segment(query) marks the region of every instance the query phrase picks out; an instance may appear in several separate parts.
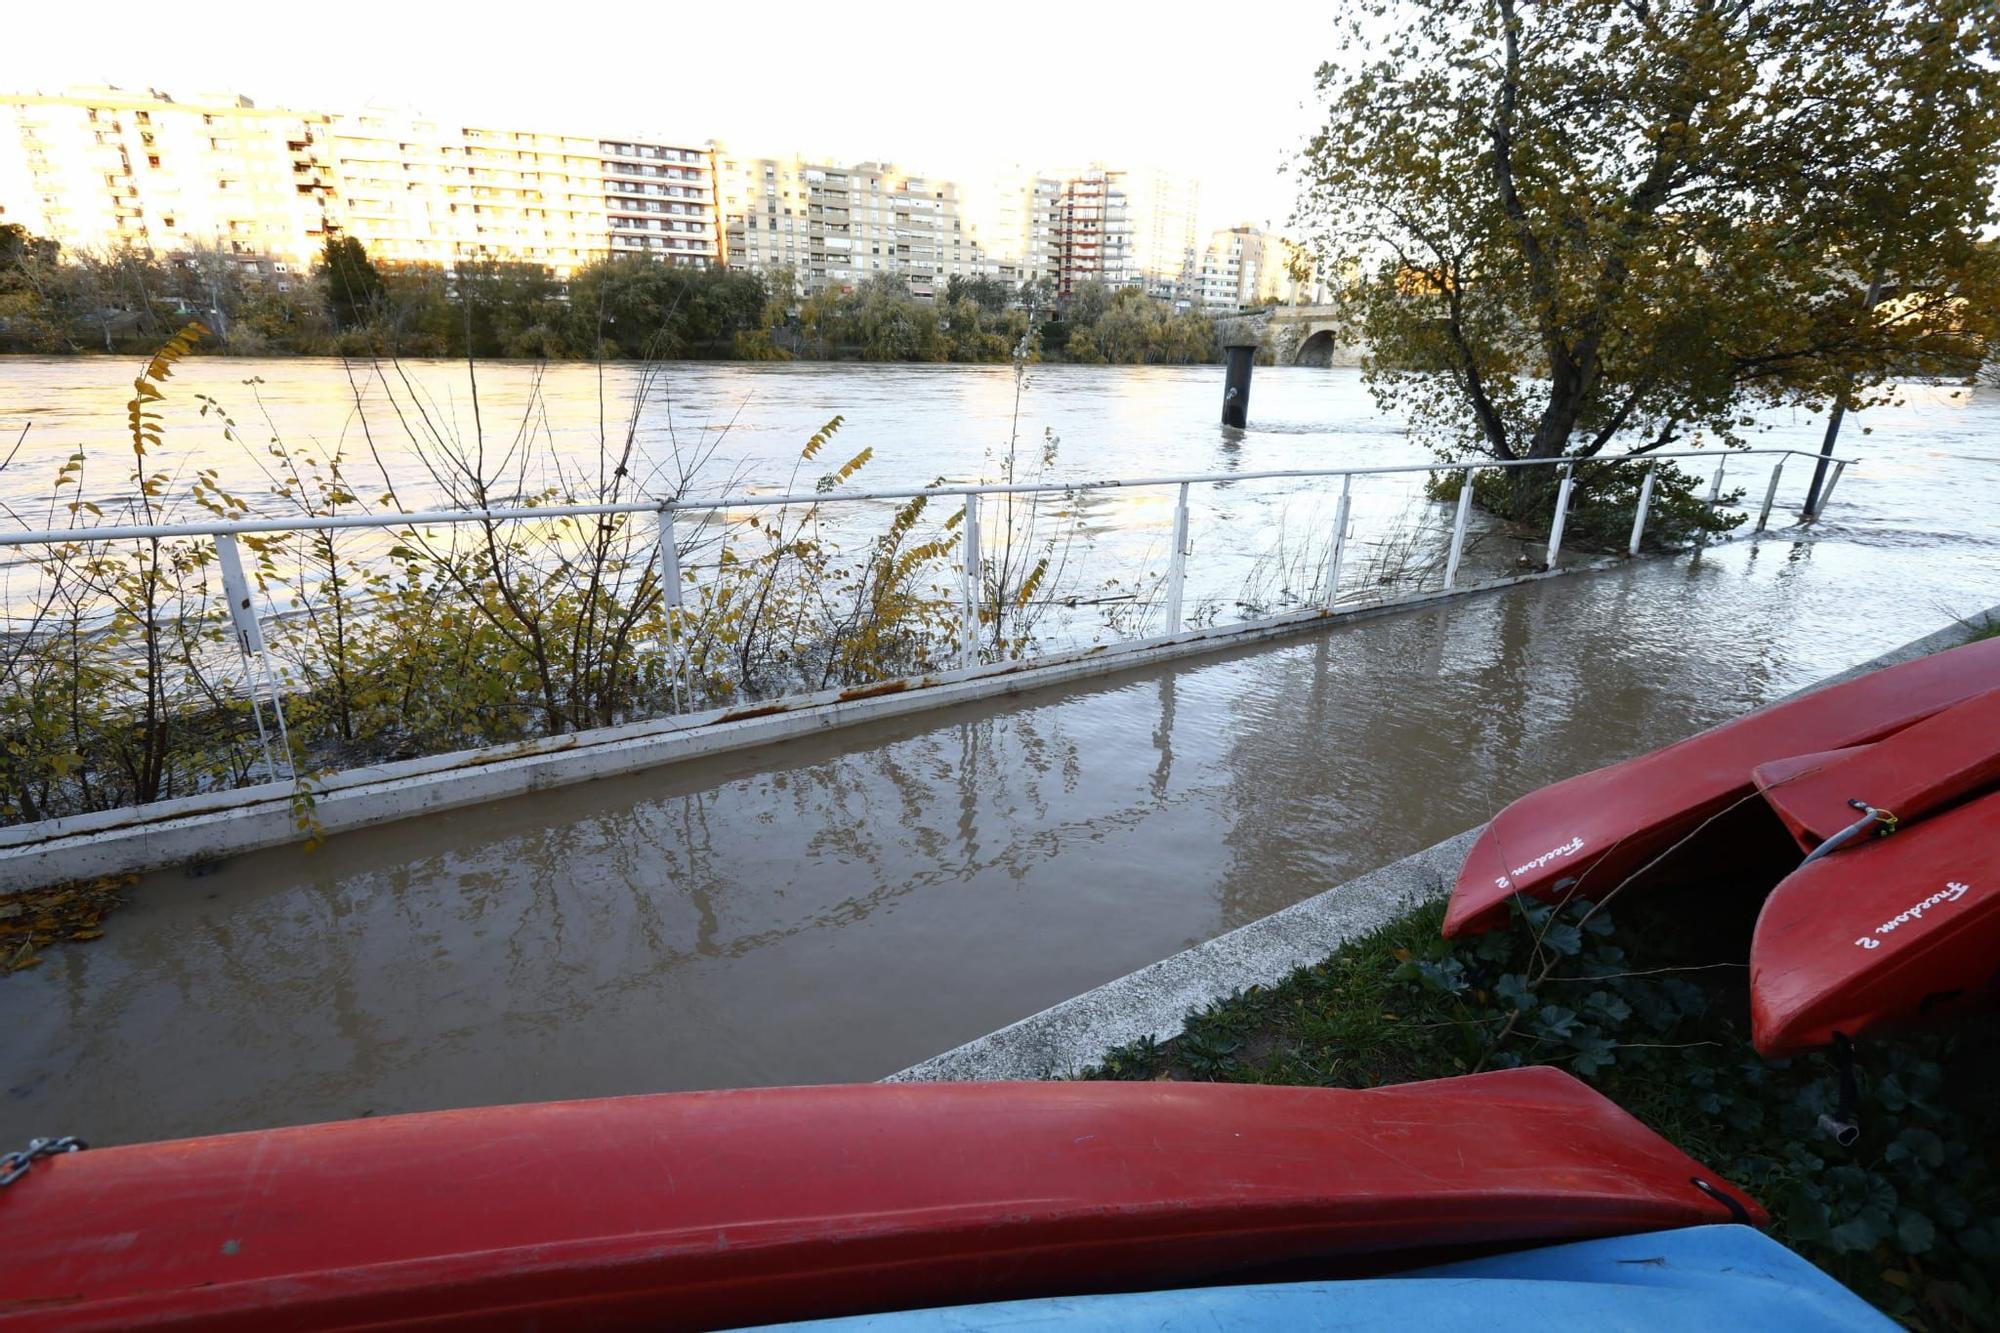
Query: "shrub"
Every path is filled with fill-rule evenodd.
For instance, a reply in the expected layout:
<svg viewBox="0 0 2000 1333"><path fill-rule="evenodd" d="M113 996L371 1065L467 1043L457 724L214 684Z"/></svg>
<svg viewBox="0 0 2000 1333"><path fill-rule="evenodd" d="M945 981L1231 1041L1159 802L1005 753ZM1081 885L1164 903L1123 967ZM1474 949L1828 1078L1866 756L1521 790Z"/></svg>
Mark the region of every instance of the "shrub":
<svg viewBox="0 0 2000 1333"><path fill-rule="evenodd" d="M1593 551L1626 551L1648 463L1640 462L1578 462L1564 529L1564 546ZM1707 502L1706 489L1711 483L1668 461L1657 464L1644 539L1644 549L1669 550L1706 536L1727 532L1742 522L1745 514L1727 508L1743 499L1742 489L1726 491L1714 507ZM1552 522L1560 479L1555 467L1484 469L1474 475L1474 503L1489 513L1539 532L1547 532ZM1434 500L1456 502L1465 473L1456 469L1431 474L1425 493Z"/></svg>

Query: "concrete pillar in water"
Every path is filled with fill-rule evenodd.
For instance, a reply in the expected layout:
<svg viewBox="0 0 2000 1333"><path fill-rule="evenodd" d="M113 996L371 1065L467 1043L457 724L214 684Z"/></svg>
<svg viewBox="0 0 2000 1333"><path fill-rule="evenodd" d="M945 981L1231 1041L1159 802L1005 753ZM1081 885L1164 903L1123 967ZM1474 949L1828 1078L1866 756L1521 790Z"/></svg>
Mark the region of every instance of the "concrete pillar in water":
<svg viewBox="0 0 2000 1333"><path fill-rule="evenodd" d="M1227 357L1225 391L1221 416L1222 424L1240 429L1246 427L1253 363L1257 344L1231 344L1224 348Z"/></svg>

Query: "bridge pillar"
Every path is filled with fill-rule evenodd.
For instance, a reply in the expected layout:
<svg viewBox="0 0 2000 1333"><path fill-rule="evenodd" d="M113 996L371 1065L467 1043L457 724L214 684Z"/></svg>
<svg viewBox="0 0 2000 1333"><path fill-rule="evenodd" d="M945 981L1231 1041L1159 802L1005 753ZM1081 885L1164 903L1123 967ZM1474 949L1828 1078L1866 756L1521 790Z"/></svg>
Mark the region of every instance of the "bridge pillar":
<svg viewBox="0 0 2000 1333"><path fill-rule="evenodd" d="M1255 343L1232 343L1225 347L1227 361L1224 396L1221 415L1222 424L1240 429L1246 427L1253 363L1258 347Z"/></svg>

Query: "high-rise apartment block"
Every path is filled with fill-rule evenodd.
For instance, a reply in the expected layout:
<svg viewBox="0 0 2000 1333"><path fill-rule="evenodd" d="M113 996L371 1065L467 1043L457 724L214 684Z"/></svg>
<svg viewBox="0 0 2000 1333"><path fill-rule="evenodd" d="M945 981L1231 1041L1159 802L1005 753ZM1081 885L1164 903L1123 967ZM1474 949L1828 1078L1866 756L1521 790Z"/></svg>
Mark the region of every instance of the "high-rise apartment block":
<svg viewBox="0 0 2000 1333"><path fill-rule="evenodd" d="M965 214L998 277L1013 284L1039 281L1053 284L1061 264L1060 234L1065 181L1060 177L1016 168L967 193Z"/></svg>
<svg viewBox="0 0 2000 1333"><path fill-rule="evenodd" d="M18 222L73 249L133 250L165 256L213 246L252 266L283 273L308 266L329 234L354 235L382 261L449 265L486 260L534 263L564 274L607 254L636 254L683 264L713 264L720 258L714 169L709 149L654 138L604 137L453 123L382 108L336 115L260 109L240 98L175 101L159 93L82 88L60 97L14 96L0 101L0 222Z"/></svg>
<svg viewBox="0 0 2000 1333"><path fill-rule="evenodd" d="M327 115L255 107L247 99L217 96L175 102L158 93L84 87L60 96L19 95L0 100L0 223L14 223L75 248L141 251L158 254L217 251L247 270L279 275L308 263L339 216Z"/></svg>
<svg viewBox="0 0 2000 1333"><path fill-rule="evenodd" d="M740 156L718 149L717 158L728 263L757 271L789 268L804 293L856 286L876 276L900 277L914 295L929 297L953 277L996 273L961 212L958 185L951 181L911 174L889 164L869 162L845 166L802 159Z"/></svg>
<svg viewBox="0 0 2000 1333"><path fill-rule="evenodd" d="M676 263L703 266L719 263L722 257L717 183L712 150L683 144L629 140L603 141L599 145L612 252L642 254Z"/></svg>
<svg viewBox="0 0 2000 1333"><path fill-rule="evenodd" d="M1311 301L1322 297L1308 272L1301 274L1301 247L1285 237L1247 224L1214 232L1204 253L1199 286L1200 304L1213 311L1232 311L1268 305Z"/></svg>
<svg viewBox="0 0 2000 1333"><path fill-rule="evenodd" d="M330 234L353 236L382 262L451 265L488 261L540 264L562 277L606 255L635 255L670 263L792 270L805 293L853 287L879 275L899 278L915 296L931 297L953 276L991 276L1010 283L1045 283L1065 300L1086 283L1131 287L1186 305L1208 298L1195 234L1199 187L1162 171L1104 167L1055 173L1018 170L988 188L963 193L956 182L873 162L851 164L744 155L657 136L612 136L460 123L382 107L338 114L260 108L237 96L175 101L162 93L91 88L56 96L0 96L0 217L76 250L134 250L159 256L209 250L280 278L308 268Z"/></svg>
<svg viewBox="0 0 2000 1333"><path fill-rule="evenodd" d="M563 275L607 254L638 254L677 263L710 264L718 258L713 171L707 149L665 143L497 127L463 126L405 114L373 109L332 118L334 164L343 227L383 260L447 265L488 260L539 264Z"/></svg>
<svg viewBox="0 0 2000 1333"><path fill-rule="evenodd" d="M1152 296L1191 305L1199 273L1196 233L1199 198L1198 184L1158 170L1123 170L1096 166L1064 176L1055 212L1055 285L1063 299L1088 282L1114 287L1139 286Z"/></svg>
<svg viewBox="0 0 2000 1333"><path fill-rule="evenodd" d="M542 264L561 273L579 267L606 250L610 232L597 139L494 128L461 127L414 115L374 109L335 118L331 127L343 230L363 241L373 256L392 263L426 262L448 265L489 259Z"/></svg>

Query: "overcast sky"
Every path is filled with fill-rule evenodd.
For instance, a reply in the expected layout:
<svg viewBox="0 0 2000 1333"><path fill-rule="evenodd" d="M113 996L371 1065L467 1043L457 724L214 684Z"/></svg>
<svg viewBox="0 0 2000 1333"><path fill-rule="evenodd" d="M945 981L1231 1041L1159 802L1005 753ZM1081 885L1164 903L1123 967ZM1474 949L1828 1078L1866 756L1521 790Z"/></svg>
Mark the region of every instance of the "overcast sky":
<svg viewBox="0 0 2000 1333"><path fill-rule="evenodd" d="M1011 5L850 1L807 5L753 0L455 4L370 0L309 6L214 0L181 5L104 0L89 5L35 4L10 13L0 54L0 89L51 92L79 82L158 88L179 96L226 89L266 103L338 110L374 101L413 106L436 116L535 127L651 131L700 143L714 137L744 151L888 159L924 172L978 180L1006 164L1158 163L1201 179L1205 227L1248 221L1282 224L1291 209L1292 185L1279 171L1313 127L1313 71L1333 50L1326 4L1026 3Z"/></svg>

